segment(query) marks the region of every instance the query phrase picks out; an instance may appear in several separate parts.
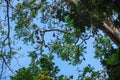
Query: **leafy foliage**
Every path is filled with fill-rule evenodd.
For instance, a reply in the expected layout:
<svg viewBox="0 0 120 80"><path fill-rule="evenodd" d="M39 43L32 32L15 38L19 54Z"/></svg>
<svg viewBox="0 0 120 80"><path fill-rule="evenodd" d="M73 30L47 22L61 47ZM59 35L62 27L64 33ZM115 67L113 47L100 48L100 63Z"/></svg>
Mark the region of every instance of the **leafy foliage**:
<svg viewBox="0 0 120 80"><path fill-rule="evenodd" d="M8 64L10 64L12 57L20 53L19 52L15 47L13 47L17 45L15 41L22 41L28 46L32 46L33 50L29 51L27 56L31 58L31 62L27 68L24 67L19 69L14 75L9 78L12 80L69 80L73 79L73 76L68 77L63 74L58 76L59 70L58 66L56 66L53 60L56 53L58 57L67 62L75 66L81 64L85 59L84 55L87 44L86 45L86 40L90 39L91 37L95 38L94 44L95 52L95 58L99 59L103 68L103 70L97 71L90 65L86 66L80 73L78 77L78 80L93 80L100 79L119 80L120 72L120 54L119 56L120 51L119 46L115 47L111 40L107 37L108 35L103 36L103 34L101 35L99 31L104 29L103 24L104 20L105 22L109 17L113 19L114 25L118 29L120 25L120 1L118 0L76 0L77 4L71 1L67 0L38 0L40 1L34 0L28 0L31 2L26 3L27 0L14 2L17 4L15 5L10 5L13 4L11 0L5 0L2 4L7 6L5 11L3 11L4 17L0 17L0 50L1 67L1 76L3 72L3 66L6 65L9 70L12 71ZM14 25L10 25L10 21L14 23ZM52 34L51 38L49 40L48 36ZM3 6L2 9L4 9ZM3 20L6 19L8 20Z"/></svg>
<svg viewBox="0 0 120 80"><path fill-rule="evenodd" d="M55 80L67 80L68 79L69 80L73 77L68 77L67 79L67 77L62 75L58 76L57 75L60 70L59 70L57 65L56 67L54 61L53 63L54 56L52 55L47 56L49 55L42 55L40 59L36 59L36 60L32 58L32 60L30 66L27 68L21 68L17 71L16 72L17 74L13 76L11 76L11 80L22 80L20 79L25 80L52 80L50 79Z"/></svg>
<svg viewBox="0 0 120 80"><path fill-rule="evenodd" d="M56 44L52 45L51 49L52 47L52 52L53 50L56 54L57 52L57 56L58 54L60 58L61 57L63 60L70 61L71 61L71 64L75 65L80 63L83 62L81 61L85 59L84 58L83 53L85 48L86 47L77 45L68 44L64 45L63 43L63 45L58 43L54 43Z"/></svg>

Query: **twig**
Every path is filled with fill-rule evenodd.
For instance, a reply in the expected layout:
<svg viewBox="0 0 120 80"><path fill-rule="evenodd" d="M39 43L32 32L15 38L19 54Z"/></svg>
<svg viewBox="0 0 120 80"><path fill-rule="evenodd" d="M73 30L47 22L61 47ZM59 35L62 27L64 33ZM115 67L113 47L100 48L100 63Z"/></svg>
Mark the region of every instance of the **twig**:
<svg viewBox="0 0 120 80"><path fill-rule="evenodd" d="M3 61L1 65L2 67L0 75L0 80L2 79L3 71L4 66L4 62Z"/></svg>
<svg viewBox="0 0 120 80"><path fill-rule="evenodd" d="M1 56L1 57L3 60L3 61L8 68L13 74L14 72L13 71L9 66L4 57L5 56Z"/></svg>
<svg viewBox="0 0 120 80"><path fill-rule="evenodd" d="M86 38L84 38L80 44L80 45L84 42L94 36L91 35Z"/></svg>

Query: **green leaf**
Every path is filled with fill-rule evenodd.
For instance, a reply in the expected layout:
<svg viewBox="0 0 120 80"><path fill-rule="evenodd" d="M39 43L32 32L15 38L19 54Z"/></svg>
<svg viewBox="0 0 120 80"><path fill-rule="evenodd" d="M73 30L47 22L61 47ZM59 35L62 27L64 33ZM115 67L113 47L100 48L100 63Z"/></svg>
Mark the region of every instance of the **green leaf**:
<svg viewBox="0 0 120 80"><path fill-rule="evenodd" d="M118 54L113 54L112 57L107 59L107 63L111 65L115 65L119 63L119 61Z"/></svg>

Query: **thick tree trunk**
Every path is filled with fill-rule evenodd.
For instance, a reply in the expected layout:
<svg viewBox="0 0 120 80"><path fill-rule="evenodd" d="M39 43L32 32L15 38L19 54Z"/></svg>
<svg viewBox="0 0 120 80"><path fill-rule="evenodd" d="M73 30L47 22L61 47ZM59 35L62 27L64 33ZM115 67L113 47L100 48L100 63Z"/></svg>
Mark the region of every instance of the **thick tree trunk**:
<svg viewBox="0 0 120 80"><path fill-rule="evenodd" d="M112 23L112 25L107 24L109 23L103 22L103 32L108 36L109 36L112 41L118 46L120 45L120 30L118 28L111 26L115 23Z"/></svg>

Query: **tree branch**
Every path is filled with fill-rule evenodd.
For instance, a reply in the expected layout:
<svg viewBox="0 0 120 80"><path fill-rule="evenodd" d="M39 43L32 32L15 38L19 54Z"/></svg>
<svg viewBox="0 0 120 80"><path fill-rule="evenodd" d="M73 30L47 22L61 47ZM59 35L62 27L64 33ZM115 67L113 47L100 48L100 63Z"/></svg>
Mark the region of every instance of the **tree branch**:
<svg viewBox="0 0 120 80"><path fill-rule="evenodd" d="M13 71L8 64L5 59L3 55L1 57L3 61L8 68L13 74L14 72Z"/></svg>
<svg viewBox="0 0 120 80"><path fill-rule="evenodd" d="M105 22L103 22L103 31L106 35L110 37L110 38L115 44L119 46L120 44L120 34L118 33L120 33L118 29L119 28L113 27L112 27L108 24Z"/></svg>
<svg viewBox="0 0 120 80"><path fill-rule="evenodd" d="M56 29L52 29L50 30L44 30L40 32L49 32L56 31L64 33L71 33L65 30Z"/></svg>
<svg viewBox="0 0 120 80"><path fill-rule="evenodd" d="M10 40L10 25L9 12L9 6L10 0L5 0L6 2L7 8L6 6L7 10L6 16L7 18L7 25L8 29L7 27L8 30L6 38L3 40L3 47L7 46L5 44L7 40L8 42L8 46L10 50L9 53L10 51L10 56L12 51ZM3 61L3 64L5 64L9 70L13 73L13 71L9 66L7 61L9 61L9 58L5 58L3 54L2 56L2 50L0 56L0 57ZM1 71L1 73L2 73L2 72Z"/></svg>

